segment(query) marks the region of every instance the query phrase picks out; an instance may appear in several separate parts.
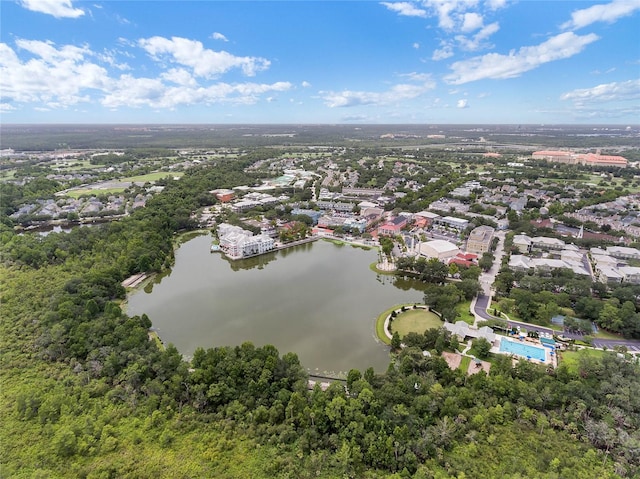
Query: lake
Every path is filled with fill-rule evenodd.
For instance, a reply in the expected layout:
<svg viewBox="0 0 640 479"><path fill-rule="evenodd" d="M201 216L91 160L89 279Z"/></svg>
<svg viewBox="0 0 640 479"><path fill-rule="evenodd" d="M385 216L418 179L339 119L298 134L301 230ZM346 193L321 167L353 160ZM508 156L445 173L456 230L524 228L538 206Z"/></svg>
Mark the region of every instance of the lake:
<svg viewBox="0 0 640 479"><path fill-rule="evenodd" d="M375 319L384 310L398 303L423 302L421 283L378 274L370 269L371 264L377 262L379 252L348 245L339 245L322 240L246 260L230 261L219 253L209 253L212 237L205 235L187 241L177 249L175 264L170 274L157 278L156 283L129 295L127 311L130 315L147 314L165 344L173 343L184 356L191 356L197 347L234 346L249 340L257 346L272 344L282 353L296 352L303 366L313 373L341 373L353 368L363 371L370 366L379 372L385 371L389 362L389 348L376 338Z"/></svg>

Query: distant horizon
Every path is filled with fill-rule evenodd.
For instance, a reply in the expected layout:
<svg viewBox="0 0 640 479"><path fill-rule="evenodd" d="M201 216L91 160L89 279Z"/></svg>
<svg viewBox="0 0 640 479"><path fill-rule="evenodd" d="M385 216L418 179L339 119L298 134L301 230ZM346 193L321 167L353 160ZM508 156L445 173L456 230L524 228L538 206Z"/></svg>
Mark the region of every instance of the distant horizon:
<svg viewBox="0 0 640 479"><path fill-rule="evenodd" d="M3 0L0 21L0 110L3 122L14 124L301 124L359 125L428 124L619 125L638 124L640 113L640 51L637 46L640 11L640 0L533 0L295 1L155 1Z"/></svg>
<svg viewBox="0 0 640 479"><path fill-rule="evenodd" d="M0 128L4 127L29 126L275 126L307 126L364 127L387 126L391 127L414 126L480 126L543 127L574 127L578 128L601 127L611 127L640 128L640 123L516 123L489 123L485 122L467 123L364 123L331 123L303 122L291 123L287 122L271 123L250 122L238 123L215 123L197 122L164 123L144 122L136 123L116 122L104 123L78 122L22 123L18 122L12 123L4 122L0 121Z"/></svg>

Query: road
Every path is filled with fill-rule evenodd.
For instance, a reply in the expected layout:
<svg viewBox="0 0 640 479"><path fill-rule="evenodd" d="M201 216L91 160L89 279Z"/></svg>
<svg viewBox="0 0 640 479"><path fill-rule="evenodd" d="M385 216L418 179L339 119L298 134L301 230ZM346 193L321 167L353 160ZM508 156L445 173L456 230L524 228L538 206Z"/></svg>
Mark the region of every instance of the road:
<svg viewBox="0 0 640 479"><path fill-rule="evenodd" d="M629 352L640 352L640 340L628 340L622 339L618 340L594 338L592 342L593 347L612 350L615 346L625 346ZM507 323L509 327L519 327L529 331L538 331L536 332L552 335L560 333L553 330L542 326L510 320ZM485 295L478 295L474 310L476 315L484 319L496 319L496 317L491 315L486 312L489 301L489 297ZM571 339L584 339L581 337L574 337ZM561 333L566 336L568 333Z"/></svg>
<svg viewBox="0 0 640 479"><path fill-rule="evenodd" d="M494 254L495 258L494 264L490 270L481 274L479 278L483 293L477 297L474 309L477 327L477 319L480 318L487 320L497 318L487 313L487 309L489 309L492 292L491 287L501 267L502 258L504 255L504 232L499 232L495 235L501 238ZM594 338L592 342L593 346L597 348L601 348L612 349L616 346L625 346L629 352L640 352L640 340L615 340ZM508 320L509 327L519 327L527 330L551 335L560 333L549 328L532 324ZM565 332L562 335L579 340L583 339L582 335Z"/></svg>

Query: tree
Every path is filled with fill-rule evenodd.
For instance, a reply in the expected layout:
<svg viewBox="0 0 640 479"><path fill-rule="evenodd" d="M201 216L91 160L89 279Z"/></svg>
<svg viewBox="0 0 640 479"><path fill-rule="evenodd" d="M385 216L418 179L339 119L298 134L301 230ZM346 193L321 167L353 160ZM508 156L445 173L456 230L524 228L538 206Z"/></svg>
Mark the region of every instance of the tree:
<svg viewBox="0 0 640 479"><path fill-rule="evenodd" d="M487 271L493 266L495 259L495 258L492 253L486 252L485 252L479 260L478 265L482 270Z"/></svg>
<svg viewBox="0 0 640 479"><path fill-rule="evenodd" d="M482 291L479 281L475 279L464 279L454 285L461 291L463 295L466 300L470 300Z"/></svg>
<svg viewBox="0 0 640 479"><path fill-rule="evenodd" d="M477 357L483 359L487 358L489 356L490 350L492 346L490 342L484 338L477 338L472 341L472 347L475 352Z"/></svg>
<svg viewBox="0 0 640 479"><path fill-rule="evenodd" d="M619 301L616 297L606 301L598 317L598 325L605 329L607 329L615 332L619 332L622 326L622 320L619 308Z"/></svg>
<svg viewBox="0 0 640 479"><path fill-rule="evenodd" d="M401 339L398 332L396 331L395 331L392 336L391 342L391 346L393 350L399 350L401 346Z"/></svg>
<svg viewBox="0 0 640 479"><path fill-rule="evenodd" d="M510 297L515 300L515 308L518 314L524 321L529 322L533 321L536 317L536 314L539 306L535 300L534 294L530 291L517 288L511 291Z"/></svg>
<svg viewBox="0 0 640 479"><path fill-rule="evenodd" d="M551 302L543 303L537 308L536 316L537 324L545 325L549 325L551 323L550 319L559 314L560 311L558 305L553 301L549 301Z"/></svg>
<svg viewBox="0 0 640 479"><path fill-rule="evenodd" d="M512 290L515 279L514 275L512 271L508 269L502 269L496 277L494 284L496 290L500 295L508 296Z"/></svg>
<svg viewBox="0 0 640 479"><path fill-rule="evenodd" d="M443 284L448 274L448 270L447 266L436 258L430 258L426 263L424 269L420 275L420 279L426 282L438 284Z"/></svg>

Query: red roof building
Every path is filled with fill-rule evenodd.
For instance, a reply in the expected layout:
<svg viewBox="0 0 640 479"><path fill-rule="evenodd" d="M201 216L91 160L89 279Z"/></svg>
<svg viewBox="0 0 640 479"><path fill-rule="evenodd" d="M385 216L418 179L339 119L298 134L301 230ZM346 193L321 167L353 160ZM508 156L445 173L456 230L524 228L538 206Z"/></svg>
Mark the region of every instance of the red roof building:
<svg viewBox="0 0 640 479"><path fill-rule="evenodd" d="M397 235L407 224L407 218L402 216L398 216L386 222L382 225L378 227L378 234L382 235L393 236Z"/></svg>

